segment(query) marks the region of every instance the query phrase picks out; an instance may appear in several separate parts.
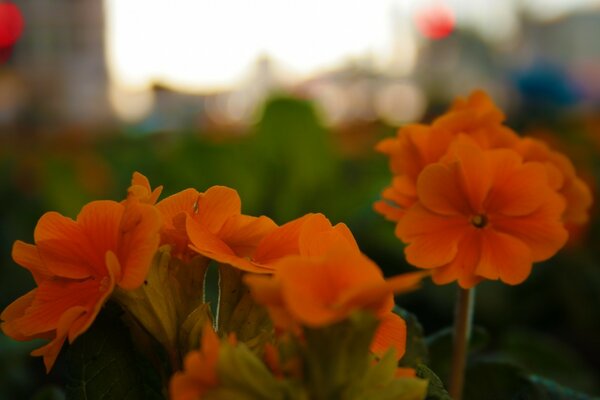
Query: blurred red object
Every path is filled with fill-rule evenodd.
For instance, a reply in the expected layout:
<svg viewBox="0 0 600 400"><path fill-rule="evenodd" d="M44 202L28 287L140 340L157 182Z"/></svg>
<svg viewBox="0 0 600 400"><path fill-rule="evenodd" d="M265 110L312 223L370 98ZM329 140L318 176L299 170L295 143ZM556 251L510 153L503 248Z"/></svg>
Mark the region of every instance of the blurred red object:
<svg viewBox="0 0 600 400"><path fill-rule="evenodd" d="M418 29L425 37L432 39L441 39L446 37L451 34L454 29L455 23L454 15L451 9L441 4L438 4L421 9L415 16L415 22Z"/></svg>
<svg viewBox="0 0 600 400"><path fill-rule="evenodd" d="M2 2L0 5L0 48L5 48L13 46L20 36L23 30L24 22L20 11L15 4L7 2Z"/></svg>

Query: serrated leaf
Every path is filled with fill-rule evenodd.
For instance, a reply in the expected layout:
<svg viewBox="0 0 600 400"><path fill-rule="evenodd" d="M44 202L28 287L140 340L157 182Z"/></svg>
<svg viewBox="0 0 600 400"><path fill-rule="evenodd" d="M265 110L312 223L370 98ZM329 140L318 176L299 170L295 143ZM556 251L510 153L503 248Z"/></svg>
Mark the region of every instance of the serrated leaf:
<svg viewBox="0 0 600 400"><path fill-rule="evenodd" d="M452 400L452 399L446 390L440 378L430 369L426 365L421 364L416 367L417 376L428 380L429 384L428 383L427 395L426 400Z"/></svg>
<svg viewBox="0 0 600 400"><path fill-rule="evenodd" d="M427 344L425 341L424 332L422 327L415 315L402 308L396 306L394 309L394 313L398 314L406 322L407 330L406 350L404 355L398 365L415 368L419 364L428 364L428 351Z"/></svg>
<svg viewBox="0 0 600 400"><path fill-rule="evenodd" d="M77 339L68 349L66 354L67 366L67 373L66 396L67 400L100 400L113 399L136 400L158 400L163 399L160 386L160 379L155 371L136 353L128 331L121 322L118 313L112 309L106 307L98 316L91 328Z"/></svg>

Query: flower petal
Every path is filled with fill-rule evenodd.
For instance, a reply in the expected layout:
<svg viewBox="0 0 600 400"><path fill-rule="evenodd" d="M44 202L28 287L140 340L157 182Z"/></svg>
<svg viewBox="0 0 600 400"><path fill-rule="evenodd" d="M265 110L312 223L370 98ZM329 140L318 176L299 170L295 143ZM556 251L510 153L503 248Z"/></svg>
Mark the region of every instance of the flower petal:
<svg viewBox="0 0 600 400"><path fill-rule="evenodd" d="M116 277L118 285L123 289L130 290L137 288L144 282L160 240L161 216L157 209L151 205L143 204L130 204L126 208L123 214L119 229L119 244L118 251L113 251L117 254L120 265L120 270Z"/></svg>
<svg viewBox="0 0 600 400"><path fill-rule="evenodd" d="M516 217L512 217L497 215L489 215L489 225L495 230L515 237L524 243L531 249L532 255L532 260L535 262L546 260L552 256L565 244L568 237L568 233L564 227L560 217L564 209L565 203L563 199L557 194L551 194L546 198L546 202L534 212L528 215Z"/></svg>
<svg viewBox="0 0 600 400"><path fill-rule="evenodd" d="M188 213L193 214L197 208L199 199L201 195L196 189L189 188L168 197L160 201L155 207L159 210L163 217L164 228L169 229L175 228L173 220L176 216L182 213Z"/></svg>
<svg viewBox="0 0 600 400"><path fill-rule="evenodd" d="M269 264L287 255L295 255L299 254L299 238L302 227L309 219L314 218L321 219L317 215L311 213L291 221L279 227L263 238L259 244L253 256L254 261L263 265Z"/></svg>
<svg viewBox="0 0 600 400"><path fill-rule="evenodd" d="M36 283L38 283L43 280L47 279L53 275L43 262L39 255L38 250L36 246L19 241L15 241L12 250L12 256L14 261L31 272Z"/></svg>
<svg viewBox="0 0 600 400"><path fill-rule="evenodd" d="M31 356L43 356L47 374L50 371L55 362L67 336L67 331L74 321L81 317L81 315L85 313L85 308L80 306L75 306L65 311L61 316L57 325L56 337L47 344L31 352Z"/></svg>
<svg viewBox="0 0 600 400"><path fill-rule="evenodd" d="M209 231L188 214L186 220L186 228L191 244L190 249L204 256L222 263L228 264L240 269L250 272L261 273L268 273L273 272L267 267L257 266L246 259L237 255L226 243L217 236Z"/></svg>
<svg viewBox="0 0 600 400"><path fill-rule="evenodd" d="M417 182L417 191L419 200L424 207L436 213L444 215L470 215L471 211L468 200L461 188L461 184L458 178L457 173L459 166L457 161L447 165L440 163L431 164L424 169L419 176Z"/></svg>
<svg viewBox="0 0 600 400"><path fill-rule="evenodd" d="M480 259L481 249L481 232L475 228L471 227L466 230L464 235L459 242L457 246L458 250L455 258L448 264L432 271L432 280L437 284L445 284L456 280L462 288L470 288L474 286L483 279L476 276L475 271Z"/></svg>
<svg viewBox="0 0 600 400"><path fill-rule="evenodd" d="M529 276L532 266L531 251L524 243L512 236L489 229L482 230L481 252L481 256L475 272L478 275L487 279L495 280L500 279L504 282L513 285L521 283Z"/></svg>
<svg viewBox="0 0 600 400"><path fill-rule="evenodd" d="M241 200L236 190L222 186L213 186L206 191L198 200L198 208L197 212L194 216L207 230L213 233L217 233L228 219L232 216L241 214Z"/></svg>
<svg viewBox="0 0 600 400"><path fill-rule="evenodd" d="M535 162L527 162L515 168L511 171L504 170L495 174L495 180L493 188L490 193L487 200L486 210L490 213L497 213L508 216L519 216L529 214L538 208L552 192L547 181L547 173L546 169L542 164ZM513 155L506 151L494 151L490 158L494 166L501 164L503 169L510 161L505 160L508 157L513 158Z"/></svg>
<svg viewBox="0 0 600 400"><path fill-rule="evenodd" d="M92 264L98 261L94 251L89 242L85 237L81 228L76 222L55 212L47 212L40 218L34 232L34 237L40 257L50 272L54 275L67 278L78 279L84 279L101 270L103 264Z"/></svg>
<svg viewBox="0 0 600 400"><path fill-rule="evenodd" d="M371 351L380 356L384 354L391 348L395 349L397 360L401 359L406 350L406 343L407 335L406 322L399 316L392 312L388 312L381 320L377 329L372 343L371 344Z"/></svg>
<svg viewBox="0 0 600 400"><path fill-rule="evenodd" d="M461 216L451 217L433 213L418 203L409 209L401 221L397 224L396 235L404 242L409 244L404 251L408 262L420 268L433 268L442 266L453 260L457 252L457 244L470 225L467 219Z"/></svg>
<svg viewBox="0 0 600 400"><path fill-rule="evenodd" d="M269 218L265 216L257 217L242 215L232 217L226 221L218 235L238 256L249 257L255 250L261 240L268 234L277 228L277 225Z"/></svg>

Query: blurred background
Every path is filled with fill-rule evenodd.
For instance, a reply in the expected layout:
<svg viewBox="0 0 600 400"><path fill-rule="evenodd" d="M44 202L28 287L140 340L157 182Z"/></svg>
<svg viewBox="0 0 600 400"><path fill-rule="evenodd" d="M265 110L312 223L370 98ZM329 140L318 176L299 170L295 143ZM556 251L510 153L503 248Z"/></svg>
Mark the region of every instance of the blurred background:
<svg viewBox="0 0 600 400"><path fill-rule="evenodd" d="M311 211L325 213L334 223L347 222L363 250L390 275L409 270L392 226L371 209L391 177L385 157L374 152L373 145L405 123L430 120L444 111L455 96L465 96L478 87L487 91L507 114L507 124L520 133L541 137L571 157L581 175L595 191L600 175L600 6L599 0L371 0L286 1L278 0L169 0L25 0L0 2L0 304L2 308L34 286L29 274L10 259L11 245L17 239L31 242L36 221L44 212L54 210L73 217L88 200L123 198L133 170L143 172L168 195L191 186L201 191L217 183L238 189L245 214L267 214L280 224ZM569 244L556 258L537 266L527 283L513 288L489 281L479 286L475 320L490 333L488 352L520 362L531 371L578 390L600 395L600 221L594 208L590 224L573 234ZM49 384L57 394L64 378L60 361L50 375L45 375L41 359L26 356L38 343L18 343L0 334L0 399L30 398ZM399 304L418 315L427 335L451 324L455 287L426 285L424 290L398 299Z"/></svg>

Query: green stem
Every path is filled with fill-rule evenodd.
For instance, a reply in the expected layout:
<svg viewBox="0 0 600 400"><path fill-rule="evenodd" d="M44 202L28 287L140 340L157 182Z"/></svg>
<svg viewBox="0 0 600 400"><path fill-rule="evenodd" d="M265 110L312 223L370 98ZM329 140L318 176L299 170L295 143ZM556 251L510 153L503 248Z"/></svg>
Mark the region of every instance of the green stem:
<svg viewBox="0 0 600 400"><path fill-rule="evenodd" d="M453 350L449 391L450 396L455 400L461 400L462 396L468 344L470 339L473 315L473 309L475 294L475 289L459 289L455 312L455 319L453 341Z"/></svg>

